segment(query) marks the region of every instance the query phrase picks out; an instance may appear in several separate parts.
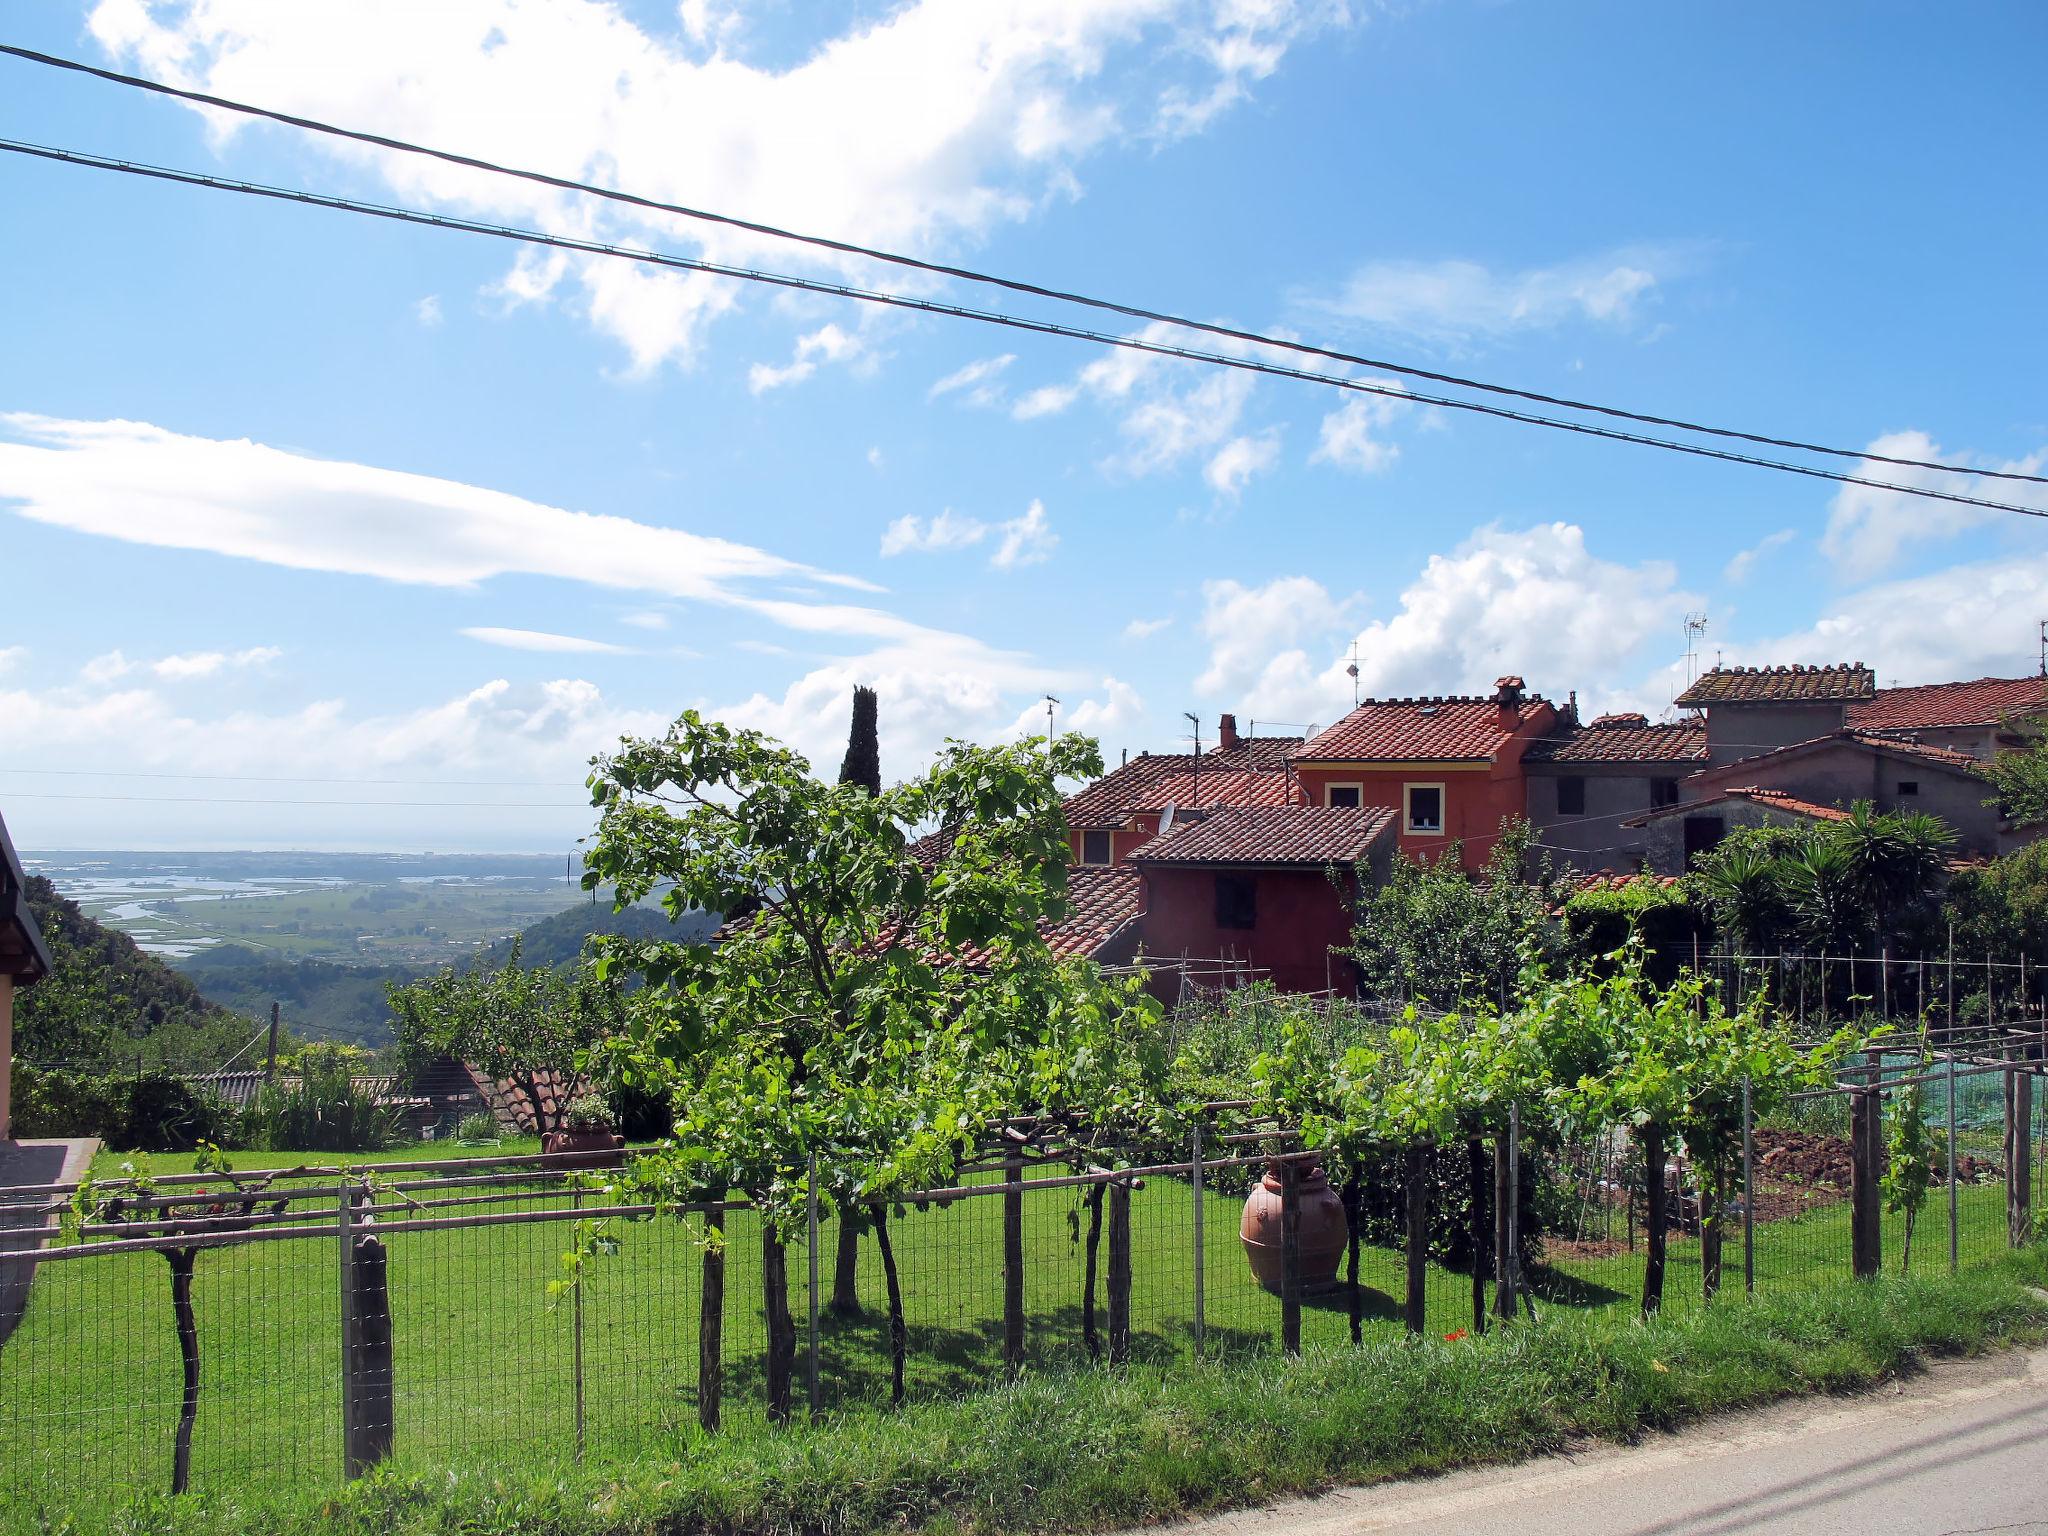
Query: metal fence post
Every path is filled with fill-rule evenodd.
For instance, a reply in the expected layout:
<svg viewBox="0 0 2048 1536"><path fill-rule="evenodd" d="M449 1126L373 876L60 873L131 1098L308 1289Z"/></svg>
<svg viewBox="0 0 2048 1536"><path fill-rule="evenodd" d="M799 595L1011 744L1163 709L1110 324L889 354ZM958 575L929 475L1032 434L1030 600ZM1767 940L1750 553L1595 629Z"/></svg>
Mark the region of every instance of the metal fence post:
<svg viewBox="0 0 2048 1536"><path fill-rule="evenodd" d="M370 1194L367 1180L353 1189L345 1177L340 1181L338 1228L341 1244L344 1473L353 1479L390 1455L394 1435L395 1407L391 1318L388 1287L388 1250L373 1233L373 1217L356 1220L352 1205Z"/></svg>
<svg viewBox="0 0 2048 1536"><path fill-rule="evenodd" d="M809 1280L808 1309L808 1393L810 1414L815 1421L821 1414L820 1351L819 1329L820 1313L820 1228L818 1158L813 1150L808 1157L807 1180L807 1229Z"/></svg>
<svg viewBox="0 0 2048 1536"><path fill-rule="evenodd" d="M1952 1040L1947 1062L1947 1131L1948 1161L1947 1184L1949 1261L1951 1274L1957 1273L1959 1266L1959 1211L1958 1206L1956 1062Z"/></svg>
<svg viewBox="0 0 2048 1536"><path fill-rule="evenodd" d="M583 1267L579 1264L572 1292L572 1350L574 1437L574 1457L579 1463L583 1458L586 1442L586 1398L585 1385ZM582 1204L582 1189L577 1187L571 1189L571 1208L580 1212ZM581 1227L580 1215L575 1224Z"/></svg>
<svg viewBox="0 0 2048 1536"><path fill-rule="evenodd" d="M1752 1089L1750 1077L1745 1073L1742 1088L1742 1162L1744 1269L1745 1293L1753 1295L1755 1288L1755 1250Z"/></svg>
<svg viewBox="0 0 2048 1536"><path fill-rule="evenodd" d="M1300 1233L1300 1194L1301 1166L1290 1157L1279 1163L1282 1187L1281 1230L1282 1287L1281 1340L1284 1351L1290 1355L1300 1355L1302 1283Z"/></svg>
<svg viewBox="0 0 2048 1536"><path fill-rule="evenodd" d="M341 1423L341 1446L344 1475L349 1477L354 1393L350 1372L356 1355L350 1254L352 1235L352 1195L345 1174L337 1181L338 1297L340 1309L340 1355L342 1406Z"/></svg>
<svg viewBox="0 0 2048 1536"><path fill-rule="evenodd" d="M1199 1358L1203 1353L1205 1338L1205 1276L1203 1148L1202 1126L1198 1117L1194 1124L1191 1135L1191 1183L1193 1198L1192 1224L1193 1242L1193 1333L1195 1354Z"/></svg>

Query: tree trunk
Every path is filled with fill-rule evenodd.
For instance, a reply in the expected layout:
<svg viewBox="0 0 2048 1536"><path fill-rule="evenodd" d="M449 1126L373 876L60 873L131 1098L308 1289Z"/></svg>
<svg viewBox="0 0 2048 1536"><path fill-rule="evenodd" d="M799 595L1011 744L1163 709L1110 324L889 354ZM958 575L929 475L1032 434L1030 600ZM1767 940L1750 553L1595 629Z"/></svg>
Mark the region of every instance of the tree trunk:
<svg viewBox="0 0 2048 1536"><path fill-rule="evenodd" d="M791 1411L796 1339L789 1303L785 1245L776 1235L772 1224L763 1218L762 1265L763 1306L766 1338L766 1394L768 1419L775 1425L787 1424Z"/></svg>
<svg viewBox="0 0 2048 1536"><path fill-rule="evenodd" d="M1485 1334L1487 1319L1487 1269L1489 1256L1489 1218L1488 1206L1489 1168L1483 1139L1474 1136L1467 1141L1468 1170L1469 1230L1471 1281L1472 1331L1476 1336Z"/></svg>
<svg viewBox="0 0 2048 1536"><path fill-rule="evenodd" d="M891 1358L891 1406L900 1406L904 1399L907 1352L907 1324L904 1313L899 1275L887 1225L888 1215L886 1206L878 1204L872 1207L872 1223L884 1270L887 1296Z"/></svg>
<svg viewBox="0 0 2048 1536"><path fill-rule="evenodd" d="M1916 1208L1910 1205L1905 1209L1901 1264L1901 1276L1905 1275L1909 1272L1912 1243L1917 1212Z"/></svg>
<svg viewBox="0 0 2048 1536"><path fill-rule="evenodd" d="M1301 1281L1299 1165L1291 1159L1280 1164L1282 1187L1281 1222L1282 1300L1282 1342L1284 1351L1291 1355L1300 1355L1302 1285Z"/></svg>
<svg viewBox="0 0 2048 1536"><path fill-rule="evenodd" d="M1493 1237L1492 1252L1495 1287L1494 1314L1504 1320L1511 1320L1516 1316L1517 1302L1515 1281L1513 1220L1517 1202L1516 1173L1510 1153L1508 1133L1503 1130L1494 1136L1493 1159Z"/></svg>
<svg viewBox="0 0 2048 1536"><path fill-rule="evenodd" d="M1024 1264L1023 1253L1023 1197L1021 1188L1011 1188L1002 1195L1003 1245L1003 1354L1005 1363L1012 1371L1020 1369L1023 1363L1025 1344ZM1022 1157L1011 1157L1005 1161L1004 1177L1007 1184L1020 1185L1024 1174Z"/></svg>
<svg viewBox="0 0 2048 1536"><path fill-rule="evenodd" d="M1120 1180L1111 1187L1109 1195L1108 1279L1108 1350L1111 1364L1121 1365L1128 1361L1131 1347L1131 1297L1132 1279L1130 1217L1130 1185Z"/></svg>
<svg viewBox="0 0 2048 1536"><path fill-rule="evenodd" d="M1091 1186L1087 1198L1089 1221L1085 1243L1083 1314L1084 1342L1091 1360L1100 1359L1102 1350L1097 1324L1096 1287L1098 1272L1098 1258L1103 1225L1104 1184L1096 1183Z"/></svg>
<svg viewBox="0 0 2048 1536"><path fill-rule="evenodd" d="M700 1299L698 1386L698 1417L701 1428L712 1432L720 1427L723 1382L722 1335L725 1284L724 1223L722 1211L713 1210L706 1213L707 1241L702 1260L702 1278Z"/></svg>
<svg viewBox="0 0 2048 1536"><path fill-rule="evenodd" d="M182 1368L183 1393L174 1445L173 1494L184 1494L189 1486L192 1439L200 1391L200 1359L198 1334L192 1300L192 1280L198 1248L177 1248L163 1250L172 1272L172 1296Z"/></svg>
<svg viewBox="0 0 2048 1536"><path fill-rule="evenodd" d="M857 1288L859 1249L859 1226L854 1212L850 1209L841 1216L836 1242L833 1285L828 1305L833 1314L844 1317L858 1317L861 1311Z"/></svg>
<svg viewBox="0 0 2048 1536"><path fill-rule="evenodd" d="M1666 1145L1663 1128L1653 1122L1642 1129L1640 1136L1645 1168L1645 1237L1646 1259L1641 1311L1645 1319L1654 1316L1661 1306L1666 1258L1667 1204L1665 1194Z"/></svg>
<svg viewBox="0 0 2048 1536"><path fill-rule="evenodd" d="M1347 1278L1350 1339L1354 1346L1362 1346L1363 1296L1360 1281L1362 1194L1359 1171L1354 1163L1349 1171L1342 1190L1342 1198L1347 1228Z"/></svg>
<svg viewBox="0 0 2048 1536"><path fill-rule="evenodd" d="M1426 1273L1428 1218L1427 1195L1425 1179L1427 1149L1419 1144L1404 1149L1404 1193L1406 1266L1404 1302L1406 1327L1410 1333L1420 1334L1426 1330Z"/></svg>

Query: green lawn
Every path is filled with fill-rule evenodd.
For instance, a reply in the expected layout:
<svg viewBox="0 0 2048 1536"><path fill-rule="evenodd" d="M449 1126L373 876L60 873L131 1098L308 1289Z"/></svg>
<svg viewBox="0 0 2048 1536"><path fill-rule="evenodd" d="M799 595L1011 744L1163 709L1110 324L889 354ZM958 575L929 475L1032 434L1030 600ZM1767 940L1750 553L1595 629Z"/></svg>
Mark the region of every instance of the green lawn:
<svg viewBox="0 0 2048 1536"><path fill-rule="evenodd" d="M545 1282L559 1275L571 1225L552 1222L389 1235L400 1456L430 1461L503 1454L568 1455L576 1446L575 1305L549 1306ZM180 1386L166 1262L148 1252L41 1265L23 1325L0 1351L0 1503L18 1499L58 1475L77 1498L167 1486ZM194 1283L205 1375L194 1445L194 1489L269 1489L340 1481L339 1266L336 1243L323 1238L251 1244L202 1254ZM618 1224L619 1252L598 1260L582 1294L585 1444L592 1458L673 1452L694 1433L700 1250L694 1228L667 1219ZM1001 1200L975 1197L893 1222L910 1330L910 1393L924 1399L953 1397L1001 1379ZM1193 1352L1193 1193L1183 1181L1153 1178L1132 1199L1135 1351L1161 1368ZM1025 1291L1032 1366L1053 1371L1084 1362L1079 1192L1036 1191L1025 1199ZM1280 1303L1254 1283L1237 1244L1238 1197L1209 1192L1203 1208L1207 1352L1223 1356L1269 1351L1277 1344ZM821 1320L821 1384L828 1409L850 1410L887 1392L880 1261L871 1239L862 1244L862 1318ZM743 1426L762 1414L758 1222L742 1213L728 1223L727 1419ZM1779 1296L1848 1279L1847 1210L1841 1204L1758 1229L1758 1291ZM1538 1308L1584 1312L1637 1305L1642 1255L1564 1261L1538 1275ZM1362 1271L1368 1337L1398 1337L1401 1259L1388 1249L1366 1248ZM2003 1253L2003 1190L1989 1185L1962 1191L1965 1264ZM1429 1331L1447 1334L1469 1324L1469 1277L1431 1267ZM1302 1329L1308 1349L1348 1343L1348 1292L1309 1298ZM1673 1240L1666 1304L1674 1315L1699 1309L1697 1241ZM1920 1225L1915 1273L1946 1270L1946 1206L1937 1188ZM799 1328L799 1401L808 1264L801 1244L790 1251L790 1280ZM561 1208L562 1191L531 1188L510 1209ZM1741 1293L1740 1238L1728 1244L1728 1288ZM820 1260L828 1288L834 1232L827 1222ZM1888 1218L1886 1264L1897 1266L1896 1218ZM161 1156L154 1170L172 1172L190 1161ZM243 1154L237 1167L262 1166L264 1155Z"/></svg>

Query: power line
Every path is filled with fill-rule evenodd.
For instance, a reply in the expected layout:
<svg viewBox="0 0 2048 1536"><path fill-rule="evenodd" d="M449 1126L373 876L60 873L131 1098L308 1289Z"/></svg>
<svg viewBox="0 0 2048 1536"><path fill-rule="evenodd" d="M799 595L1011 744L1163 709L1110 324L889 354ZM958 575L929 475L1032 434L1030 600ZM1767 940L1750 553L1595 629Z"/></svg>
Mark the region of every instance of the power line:
<svg viewBox="0 0 2048 1536"><path fill-rule="evenodd" d="M1624 409L1392 362L962 267L927 260L528 169L175 86L14 45L0 44L0 54L184 101L535 184L909 269L1332 361L1616 419L1794 451L1958 474L2048 484L2048 476L1980 468L1822 445Z"/></svg>
<svg viewBox="0 0 2048 1536"><path fill-rule="evenodd" d="M305 806L346 806L380 808L422 808L492 810L515 809L543 809L590 810L588 803L532 802L365 800L214 796L154 796L17 791L9 790L9 800L27 799L102 802Z"/></svg>
<svg viewBox="0 0 2048 1536"><path fill-rule="evenodd" d="M1612 441L1631 443L1714 460L2036 518L2048 518L2046 509L1881 480L1735 451L1577 422L1460 398L1430 394L1273 363L932 300L476 220L129 161L22 141L0 139L0 151L72 165L525 243L858 301L1314 384L1416 404L1430 405Z"/></svg>
<svg viewBox="0 0 2048 1536"><path fill-rule="evenodd" d="M562 780L481 781L433 778L323 777L317 776L184 773L164 771L88 769L21 766L0 766L0 773L58 777L94 777L156 779L191 781L299 784L350 784L382 786L556 788L564 787Z"/></svg>

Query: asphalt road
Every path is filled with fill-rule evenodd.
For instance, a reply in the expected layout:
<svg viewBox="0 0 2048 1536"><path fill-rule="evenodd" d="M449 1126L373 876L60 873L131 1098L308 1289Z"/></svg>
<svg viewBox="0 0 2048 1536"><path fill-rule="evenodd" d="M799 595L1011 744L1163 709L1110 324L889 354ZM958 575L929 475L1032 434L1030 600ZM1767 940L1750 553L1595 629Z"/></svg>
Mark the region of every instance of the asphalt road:
<svg viewBox="0 0 2048 1536"><path fill-rule="evenodd" d="M1979 1536L2048 1533L2048 1350L1938 1365L1917 1378L1864 1397L1801 1402L1720 1420L1628 1448L1599 1447L1507 1468L1344 1492L1182 1526L1175 1536L1343 1536L1374 1531L1423 1536L1718 1536L1724 1533L1767 1533L1771 1536Z"/></svg>

